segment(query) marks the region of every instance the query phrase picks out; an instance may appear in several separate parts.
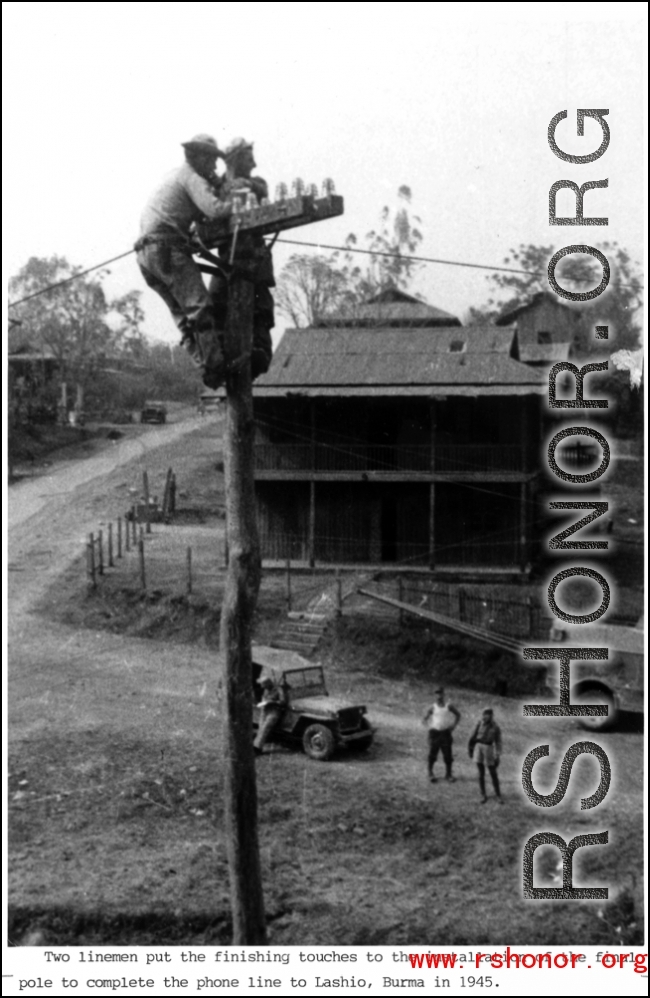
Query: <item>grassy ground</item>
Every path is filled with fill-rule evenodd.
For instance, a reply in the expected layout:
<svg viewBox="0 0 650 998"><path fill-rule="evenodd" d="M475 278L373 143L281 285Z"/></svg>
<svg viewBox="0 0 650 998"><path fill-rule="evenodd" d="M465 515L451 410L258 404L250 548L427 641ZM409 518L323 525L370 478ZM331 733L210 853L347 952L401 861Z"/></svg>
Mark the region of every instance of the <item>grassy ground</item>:
<svg viewBox="0 0 650 998"><path fill-rule="evenodd" d="M523 795L521 762L534 746L551 743L551 757L536 764L535 787L550 794L564 750L585 735L568 719L523 718L521 704L530 701L539 678L529 667L418 627L399 628L390 614L382 621L352 613L331 628L319 652L332 693L366 704L377 735L369 752L319 763L277 746L257 762L261 851L270 939L273 944L601 944L609 948L643 941L643 737L638 721L628 715L614 731L597 736L612 762L612 788L597 810L579 811L579 797L593 793L599 776L594 758L582 757L573 770L569 793L556 809L540 811ZM229 907L220 775L217 635L219 594L223 583L223 499L217 479L214 425L203 434L161 450L148 472L157 483L171 464L178 474L182 514L173 529L157 527L146 544L148 594L139 592L137 561L132 551L89 595L80 557L54 578L13 633L10 677L11 717L9 769L10 873L9 939L13 944L213 944L229 942ZM524 841L542 829L556 831L567 840L578 833L609 831L609 845L577 852L574 881L579 885L610 884L610 901L604 902L524 902L521 898L521 858ZM455 736L456 784L428 783L425 767L426 735L420 719L438 681L444 681L463 718ZM480 805L475 766L467 757L466 742L484 704L491 703L504 730L505 751L500 773L506 803ZM119 470L78 500L107 520L121 513L142 469L135 464ZM286 610L285 580L280 574L264 576L255 636L266 643ZM536 886L558 886L557 854L540 849L536 859ZM294 599L307 599L332 577L304 576L295 579ZM193 548L194 592L188 596L184 565L188 543ZM494 692L505 675L510 697ZM47 523L60 523L52 509Z"/></svg>

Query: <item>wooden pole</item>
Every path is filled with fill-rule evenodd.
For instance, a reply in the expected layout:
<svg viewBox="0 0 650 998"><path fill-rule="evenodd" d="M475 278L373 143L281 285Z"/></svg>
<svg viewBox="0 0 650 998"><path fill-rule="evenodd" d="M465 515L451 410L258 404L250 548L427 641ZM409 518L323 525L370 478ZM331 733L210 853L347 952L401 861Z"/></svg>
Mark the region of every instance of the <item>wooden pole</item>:
<svg viewBox="0 0 650 998"><path fill-rule="evenodd" d="M93 533L89 534L89 540L87 548L88 569L92 587L96 588L97 584L95 562L95 541Z"/></svg>
<svg viewBox="0 0 650 998"><path fill-rule="evenodd" d="M136 512L136 508L135 503L132 509L132 542L135 547L137 540L137 533Z"/></svg>
<svg viewBox="0 0 650 998"><path fill-rule="evenodd" d="M125 520L125 545L126 553L130 551L131 522L127 517Z"/></svg>
<svg viewBox="0 0 650 998"><path fill-rule="evenodd" d="M187 592L189 596L192 592L192 550L190 546L188 546L187 551Z"/></svg>
<svg viewBox="0 0 650 998"><path fill-rule="evenodd" d="M143 590L146 591L146 576L145 565L144 542L144 538L142 535L138 541L139 560L141 584Z"/></svg>
<svg viewBox="0 0 650 998"><path fill-rule="evenodd" d="M145 511L146 532L147 534L151 533L151 521L150 498L148 475L146 469L143 473L143 487Z"/></svg>
<svg viewBox="0 0 650 998"><path fill-rule="evenodd" d="M122 518L118 516L117 523L117 556L119 560L123 557L122 542Z"/></svg>
<svg viewBox="0 0 650 998"><path fill-rule="evenodd" d="M315 535L316 513L316 485L313 479L310 482L309 524L308 547L308 553L309 567L314 569L315 563Z"/></svg>
<svg viewBox="0 0 650 998"><path fill-rule="evenodd" d="M168 523L171 515L170 504L171 494L171 485L173 473L170 467L167 472L163 497L162 514L163 522Z"/></svg>
<svg viewBox="0 0 650 998"><path fill-rule="evenodd" d="M113 525L111 521L108 526L108 563L109 567L114 567L113 546Z"/></svg>
<svg viewBox="0 0 650 998"><path fill-rule="evenodd" d="M246 361L232 366L226 383L227 393L223 446L229 558L221 617L221 651L224 664L223 687L223 760L226 842L229 870L234 945L257 945L267 942L257 825L257 799L255 761L252 740L252 671L251 640L253 617L261 579L260 547L255 512L253 461L254 424L249 356L252 344L254 289L251 278L254 248L249 237L239 235L237 253L229 287L229 304L226 334L226 357L231 361L244 355Z"/></svg>
<svg viewBox="0 0 650 998"><path fill-rule="evenodd" d="M176 510L176 506L177 484L176 477L175 473L172 473L170 485L170 491L169 506L170 514L175 514Z"/></svg>
<svg viewBox="0 0 650 998"><path fill-rule="evenodd" d="M290 613L292 609L292 601L291 578L291 564L290 559L286 559L286 581L287 603L287 609Z"/></svg>
<svg viewBox="0 0 650 998"><path fill-rule="evenodd" d="M527 561L527 490L526 483L522 482L520 486L520 568L522 573L525 573Z"/></svg>
<svg viewBox="0 0 650 998"><path fill-rule="evenodd" d="M99 529L98 534L97 542L98 546L98 570L100 575L104 575L104 566L103 543L103 531Z"/></svg>

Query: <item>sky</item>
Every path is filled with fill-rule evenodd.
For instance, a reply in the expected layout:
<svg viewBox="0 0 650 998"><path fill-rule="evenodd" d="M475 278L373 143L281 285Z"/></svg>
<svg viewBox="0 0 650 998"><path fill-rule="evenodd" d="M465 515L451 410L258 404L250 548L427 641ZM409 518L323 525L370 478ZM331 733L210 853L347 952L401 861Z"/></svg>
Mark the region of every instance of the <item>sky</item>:
<svg viewBox="0 0 650 998"><path fill-rule="evenodd" d="M254 142L258 171L272 187L299 176L309 183L331 177L345 200L345 216L288 233L292 238L339 244L351 231L361 237L376 225L381 207L394 203L399 185L410 185L424 237L420 252L428 256L497 266L520 243L563 246L576 242L618 241L641 263L644 245L644 96L646 92L645 4L267 3L3 2L3 273L13 275L32 256L60 255L86 268L128 250L136 239L141 209L162 177L182 160L181 143L199 131L213 134L221 146L239 134ZM413 285L429 302L461 318L469 306L484 304L490 291L484 271L427 264ZM610 186L585 195L585 214L609 217L606 229L549 228L547 192L556 179L584 182L606 178ZM141 289L148 335L173 342L178 334L162 302L144 285L133 255L111 266L105 286L111 295ZM552 154L547 141L548 122L561 109L569 112L555 135L567 152L591 152L601 141L600 125L587 118L584 139L576 138L576 108L608 108L612 142L602 159L588 165L568 165ZM298 247L276 246L276 274ZM566 193L558 197L558 214L571 214L573 197Z"/></svg>

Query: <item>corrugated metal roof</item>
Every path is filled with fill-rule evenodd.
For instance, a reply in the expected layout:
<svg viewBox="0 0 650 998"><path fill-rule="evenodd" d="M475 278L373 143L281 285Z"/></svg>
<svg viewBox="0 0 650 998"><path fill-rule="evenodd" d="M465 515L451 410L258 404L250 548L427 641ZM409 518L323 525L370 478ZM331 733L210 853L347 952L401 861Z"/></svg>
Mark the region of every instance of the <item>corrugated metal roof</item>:
<svg viewBox="0 0 650 998"><path fill-rule="evenodd" d="M319 326L330 328L343 326L354 327L371 327L384 326L406 328L418 327L461 326L460 321L452 315L393 287L385 289L372 299L325 318L319 322Z"/></svg>
<svg viewBox="0 0 650 998"><path fill-rule="evenodd" d="M286 353L316 355L345 355L416 354L429 356L440 354L511 354L514 335L514 330L487 326L445 327L434 329L384 328L352 329L348 328L323 328L291 329L286 331L276 351L275 359Z"/></svg>
<svg viewBox="0 0 650 998"><path fill-rule="evenodd" d="M372 397L391 398L403 397L426 398L459 396L468 397L491 396L521 396L535 394L545 395L548 391L547 381L529 384L491 385L427 385L349 386L285 387L260 385L256 382L253 387L253 393L256 398L324 398L328 397L347 398ZM226 395L225 390L221 389L212 394L204 393L202 399L224 399Z"/></svg>
<svg viewBox="0 0 650 998"><path fill-rule="evenodd" d="M256 388L277 387L282 388L328 386L339 388L347 387L480 385L537 385L544 379L539 371L511 358L512 332L491 327L454 327L436 331L380 329L367 330L327 329L287 330L275 354L269 371L256 381Z"/></svg>
<svg viewBox="0 0 650 998"><path fill-rule="evenodd" d="M526 302L501 314L495 321L497 326L511 325L521 313L530 309L538 305L545 300L557 308L573 314L577 319L580 314L578 310L570 307L558 301L550 292L544 291L539 291Z"/></svg>

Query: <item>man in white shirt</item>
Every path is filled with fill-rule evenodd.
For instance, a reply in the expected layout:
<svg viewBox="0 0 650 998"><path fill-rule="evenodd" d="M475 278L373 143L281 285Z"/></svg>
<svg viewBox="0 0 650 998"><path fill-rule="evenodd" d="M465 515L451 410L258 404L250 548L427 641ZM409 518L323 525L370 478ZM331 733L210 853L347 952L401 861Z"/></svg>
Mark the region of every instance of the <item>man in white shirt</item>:
<svg viewBox="0 0 650 998"><path fill-rule="evenodd" d="M226 370L223 352L223 331L219 328L212 303L198 266L193 259L189 236L192 222L229 216L233 207L220 196L220 181L215 172L217 158L221 155L212 136L201 134L182 144L185 151L185 163L169 174L147 203L141 219L140 237L135 245L138 263L145 281L165 301L182 336L182 342L201 371L206 387L216 388L223 384Z"/></svg>
<svg viewBox="0 0 650 998"><path fill-rule="evenodd" d="M424 716L423 723L429 723L428 737L429 741L428 764L428 774L431 782L438 782L433 773L433 768L440 750L445 764L445 779L450 782L455 782L452 772L452 733L460 720L460 712L450 702L446 701L444 688L435 689L435 700Z"/></svg>

